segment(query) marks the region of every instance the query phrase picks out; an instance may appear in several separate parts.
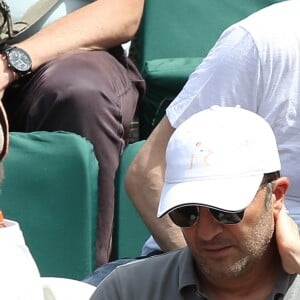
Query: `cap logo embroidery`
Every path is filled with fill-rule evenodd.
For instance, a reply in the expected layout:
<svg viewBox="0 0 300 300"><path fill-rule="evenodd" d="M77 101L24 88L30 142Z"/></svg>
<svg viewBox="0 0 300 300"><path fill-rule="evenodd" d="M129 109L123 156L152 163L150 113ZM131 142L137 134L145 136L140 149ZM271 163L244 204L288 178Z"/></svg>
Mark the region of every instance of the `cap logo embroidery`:
<svg viewBox="0 0 300 300"><path fill-rule="evenodd" d="M195 149L193 153L191 154L190 163L190 169L191 169L198 163L206 168L208 168L211 166L209 162L209 158L213 153L213 151L209 148L204 147L202 143L203 142L197 142L195 145Z"/></svg>

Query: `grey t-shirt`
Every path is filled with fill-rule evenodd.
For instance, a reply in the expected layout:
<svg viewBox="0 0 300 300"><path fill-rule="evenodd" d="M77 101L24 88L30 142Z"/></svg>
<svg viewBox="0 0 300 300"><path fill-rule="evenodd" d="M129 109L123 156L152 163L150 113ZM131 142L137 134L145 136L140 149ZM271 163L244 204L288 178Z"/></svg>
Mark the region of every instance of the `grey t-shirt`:
<svg viewBox="0 0 300 300"><path fill-rule="evenodd" d="M209 300L206 296L200 292L201 289L198 285L198 279L194 269L193 260L189 248L183 249L133 262L119 267L103 280L97 288L90 300L170 300L178 300L182 299L191 300L195 299L202 300ZM295 300L299 298L283 297L295 279L296 275L289 275L282 271L282 275L272 293L268 296L266 300L284 299L289 300Z"/></svg>

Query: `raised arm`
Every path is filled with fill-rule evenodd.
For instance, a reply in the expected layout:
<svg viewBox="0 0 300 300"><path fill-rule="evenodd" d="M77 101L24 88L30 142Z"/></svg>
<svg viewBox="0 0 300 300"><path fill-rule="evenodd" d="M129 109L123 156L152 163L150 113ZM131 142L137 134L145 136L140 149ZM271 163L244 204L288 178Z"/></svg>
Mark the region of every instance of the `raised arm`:
<svg viewBox="0 0 300 300"><path fill-rule="evenodd" d="M98 0L75 11L58 20L46 28L40 31L28 39L18 45L29 52L33 60L33 68L37 67L49 59L69 51L75 50L80 48L97 49L107 49L127 41L131 39L137 31L142 14L144 2L143 0L123 0L119 1L103 0Z"/></svg>
<svg viewBox="0 0 300 300"><path fill-rule="evenodd" d="M106 0L97 0L63 17L40 31L29 38L19 43L18 46L22 48L29 53L33 63L32 68L34 70L47 61L62 54L82 48L91 49L107 49L132 39L138 28L143 10L144 0L122 0L118 1ZM15 79L12 73L9 73L4 63L0 63L0 92L11 82Z"/></svg>
<svg viewBox="0 0 300 300"><path fill-rule="evenodd" d="M158 219L156 216L160 193L162 187L165 168L165 151L169 139L174 130L165 116L149 137L141 149L129 168L126 179L126 185L127 191L134 204L151 232L154 238L162 249L162 250L167 251L185 246L185 242L180 229L172 223L168 216Z"/></svg>
<svg viewBox="0 0 300 300"><path fill-rule="evenodd" d="M276 239L283 266L286 271L291 274L296 273L300 274L300 238L298 229L297 225L289 216L286 210L282 209L278 215L276 219Z"/></svg>

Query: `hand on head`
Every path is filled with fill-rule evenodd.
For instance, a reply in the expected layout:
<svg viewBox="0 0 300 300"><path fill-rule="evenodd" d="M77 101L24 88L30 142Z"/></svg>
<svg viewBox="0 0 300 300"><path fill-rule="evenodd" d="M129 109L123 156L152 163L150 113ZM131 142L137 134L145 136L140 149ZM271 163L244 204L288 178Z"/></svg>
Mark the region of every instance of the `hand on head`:
<svg viewBox="0 0 300 300"><path fill-rule="evenodd" d="M300 238L298 229L297 225L288 214L288 213L284 205L281 210L277 215L275 219L275 231L277 244L283 267L284 267L285 271L291 274L296 273L300 273Z"/></svg>

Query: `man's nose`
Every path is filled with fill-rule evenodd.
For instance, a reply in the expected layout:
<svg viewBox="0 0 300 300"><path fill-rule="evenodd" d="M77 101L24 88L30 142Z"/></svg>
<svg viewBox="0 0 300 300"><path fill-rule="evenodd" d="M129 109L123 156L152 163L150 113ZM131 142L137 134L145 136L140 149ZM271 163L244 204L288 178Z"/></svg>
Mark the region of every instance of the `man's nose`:
<svg viewBox="0 0 300 300"><path fill-rule="evenodd" d="M199 219L196 226L197 226L197 234L199 238L199 239L203 240L207 240L207 241L212 239L223 231L223 225L217 222L214 218L210 212L208 208L202 207L199 211Z"/></svg>

